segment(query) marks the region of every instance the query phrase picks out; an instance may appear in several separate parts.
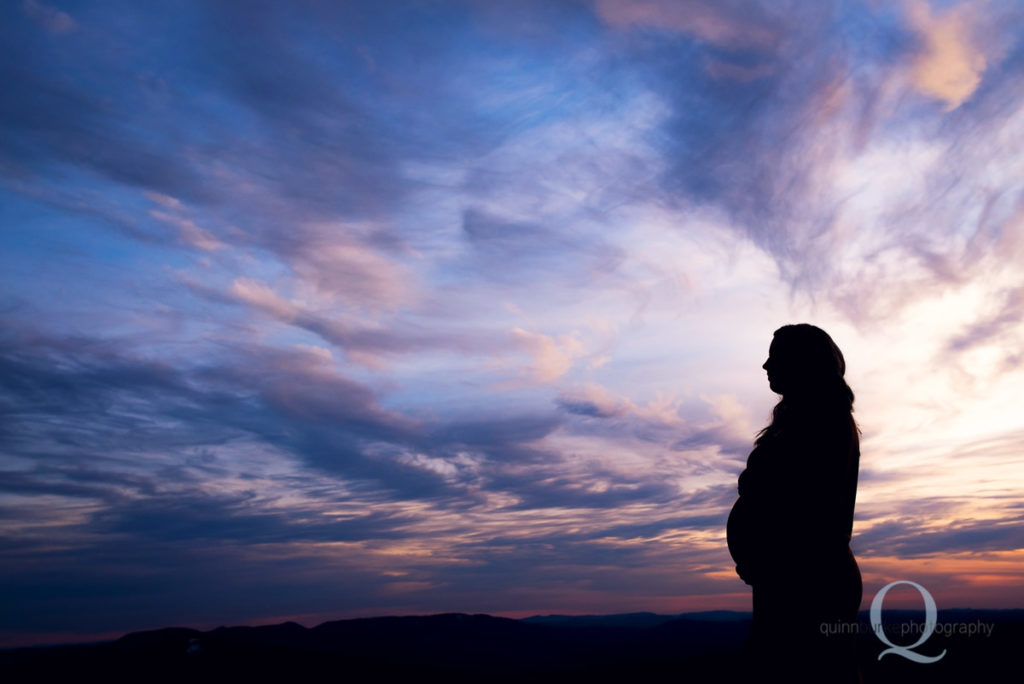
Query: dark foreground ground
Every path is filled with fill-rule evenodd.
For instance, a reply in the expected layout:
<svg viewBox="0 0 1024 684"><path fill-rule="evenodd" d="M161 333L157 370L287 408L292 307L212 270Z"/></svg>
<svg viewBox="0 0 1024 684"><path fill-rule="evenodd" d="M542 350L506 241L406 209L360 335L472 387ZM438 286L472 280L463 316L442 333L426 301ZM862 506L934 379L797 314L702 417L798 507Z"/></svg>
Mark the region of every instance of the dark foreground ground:
<svg viewBox="0 0 1024 684"><path fill-rule="evenodd" d="M182 627L129 634L115 641L96 644L41 647L0 651L0 682L80 681L293 681L300 677L313 681L411 681L430 680L488 682L563 682L671 680L678 682L735 682L742 644L749 627L749 614L716 612L671 616L648 614L583 617L546 616L517 620L480 615L450 614L419 617L391 617L334 621L309 629L292 622L273 626L220 628L203 632ZM1024 655L1024 610L1008 611L945 611L939 614L939 625L991 625L991 634L934 634L914 650L924 655L946 654L938 663L918 664L892 654L878 660L885 646L870 632L866 613L861 615L860 654L864 684L880 683L1001 681L1019 669L1018 657ZM885 612L887 636L894 644L913 645L920 633L901 637L899 624L922 618L920 613Z"/></svg>

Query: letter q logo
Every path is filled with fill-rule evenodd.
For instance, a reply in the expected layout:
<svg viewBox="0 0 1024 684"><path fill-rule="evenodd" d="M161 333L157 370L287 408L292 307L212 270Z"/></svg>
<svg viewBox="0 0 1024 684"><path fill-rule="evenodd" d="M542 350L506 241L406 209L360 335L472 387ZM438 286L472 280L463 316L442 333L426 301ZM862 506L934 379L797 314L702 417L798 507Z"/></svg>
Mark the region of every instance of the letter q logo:
<svg viewBox="0 0 1024 684"><path fill-rule="evenodd" d="M937 656L925 656L911 650L923 644L931 635L935 628L937 620L937 608L934 600L930 593L922 586L912 581L902 580L892 582L883 587L873 599L870 610L870 620L871 626L876 635L889 648L879 653L878 660L888 654L893 653L918 663L933 663L941 659L946 653L945 649ZM916 643L908 646L899 646L892 643L887 639L882 625L881 614L884 597L890 588L903 584L913 586L921 593L925 604L925 619L924 630Z"/></svg>

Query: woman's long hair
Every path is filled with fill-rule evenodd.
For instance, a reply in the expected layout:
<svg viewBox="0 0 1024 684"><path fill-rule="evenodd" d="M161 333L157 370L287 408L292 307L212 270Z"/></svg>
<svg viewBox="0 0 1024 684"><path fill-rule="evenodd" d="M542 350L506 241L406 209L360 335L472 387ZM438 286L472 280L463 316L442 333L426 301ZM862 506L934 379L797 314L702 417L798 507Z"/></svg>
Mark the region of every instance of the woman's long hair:
<svg viewBox="0 0 1024 684"><path fill-rule="evenodd" d="M847 416L855 435L860 432L852 415L854 399L854 393L844 379L845 371L845 361L842 352L825 331L813 325L802 323L780 327L774 334L774 342L779 355L787 365L792 389L786 392L772 410L772 422L758 433L755 444L760 444L769 434L789 421L800 416L815 417L843 415Z"/></svg>

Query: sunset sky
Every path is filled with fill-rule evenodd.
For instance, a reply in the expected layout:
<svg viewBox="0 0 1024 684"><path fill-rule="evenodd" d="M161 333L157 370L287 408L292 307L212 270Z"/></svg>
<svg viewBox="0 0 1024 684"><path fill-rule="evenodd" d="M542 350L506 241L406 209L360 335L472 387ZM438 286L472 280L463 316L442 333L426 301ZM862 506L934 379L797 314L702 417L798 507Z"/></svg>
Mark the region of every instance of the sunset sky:
<svg viewBox="0 0 1024 684"><path fill-rule="evenodd" d="M1024 6L1018 1L769 2L608 0L361 2L65 2L18 0L0 8L0 646L94 638L171 625L199 627L458 611L510 616L751 608L749 588L737 578L725 544L725 522L753 438L776 400L761 369L775 328L807 321L826 329L844 352L863 436L854 548L864 576L865 604L887 582L912 579L929 589L939 607L1024 607ZM891 591L885 605L921 606L919 595Z"/></svg>

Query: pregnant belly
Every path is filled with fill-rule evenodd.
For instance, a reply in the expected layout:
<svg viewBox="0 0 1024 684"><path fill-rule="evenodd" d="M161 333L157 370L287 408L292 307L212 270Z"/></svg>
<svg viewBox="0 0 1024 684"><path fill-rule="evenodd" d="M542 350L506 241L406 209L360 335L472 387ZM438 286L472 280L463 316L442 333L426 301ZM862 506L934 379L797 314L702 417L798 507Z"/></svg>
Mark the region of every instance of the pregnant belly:
<svg viewBox="0 0 1024 684"><path fill-rule="evenodd" d="M750 565L758 553L755 547L758 535L755 526L755 517L748 500L739 497L731 510L727 523L727 542L730 553L735 563L742 566Z"/></svg>

